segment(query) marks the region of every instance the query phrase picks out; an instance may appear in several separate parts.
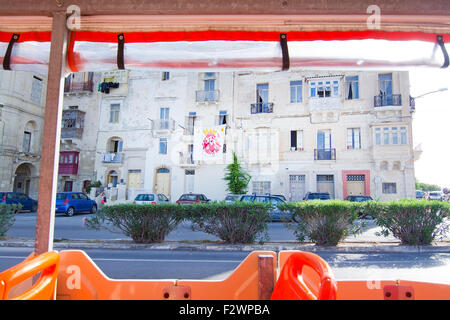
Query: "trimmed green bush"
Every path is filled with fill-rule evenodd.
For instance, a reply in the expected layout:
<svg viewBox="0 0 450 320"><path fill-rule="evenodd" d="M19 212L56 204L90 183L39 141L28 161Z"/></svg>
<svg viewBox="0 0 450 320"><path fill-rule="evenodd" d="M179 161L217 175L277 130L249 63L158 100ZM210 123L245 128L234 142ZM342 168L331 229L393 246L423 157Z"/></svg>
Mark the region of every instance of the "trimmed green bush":
<svg viewBox="0 0 450 320"><path fill-rule="evenodd" d="M441 239L448 232L449 224L445 219L449 217L450 209L450 204L442 201L433 201L409 199L402 199L388 202L379 202L363 203L362 209L365 213L374 217L378 226L382 228L380 235L388 236L390 233L404 244L413 245L427 245L432 243L433 241Z"/></svg>
<svg viewBox="0 0 450 320"><path fill-rule="evenodd" d="M4 236L6 233L14 223L15 221L15 216L14 211L15 213L18 209L19 211L21 207L20 205L10 205L0 204L0 236Z"/></svg>
<svg viewBox="0 0 450 320"><path fill-rule="evenodd" d="M139 243L156 243L163 242L166 236L178 226L183 220L185 216L186 206L174 204L139 205L135 204L121 204L102 207L96 215L86 219L86 228L91 229L98 230L102 228L106 229L112 232L117 232L118 229L127 236L131 237L134 242Z"/></svg>
<svg viewBox="0 0 450 320"><path fill-rule="evenodd" d="M188 218L192 223L192 231L201 231L215 236L227 243L235 244L238 243L253 243L257 240L263 242L268 240L267 224L271 219L268 212L270 205L262 203L238 202L233 203L219 202L212 202L204 204L191 205Z"/></svg>
<svg viewBox="0 0 450 320"><path fill-rule="evenodd" d="M294 234L299 242L312 241L317 245L334 246L351 234L355 235L361 232L363 224L357 224L358 212L360 207L360 203L338 200L329 200L325 201L317 200L308 201L285 203L279 204L278 208L285 212L290 212L293 220L284 222L288 228L294 231Z"/></svg>

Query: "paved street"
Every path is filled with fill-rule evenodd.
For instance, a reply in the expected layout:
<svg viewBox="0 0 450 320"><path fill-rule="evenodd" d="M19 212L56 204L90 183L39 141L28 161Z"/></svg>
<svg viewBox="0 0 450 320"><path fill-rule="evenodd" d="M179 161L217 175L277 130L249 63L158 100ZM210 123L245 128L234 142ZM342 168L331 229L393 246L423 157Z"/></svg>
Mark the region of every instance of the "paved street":
<svg viewBox="0 0 450 320"><path fill-rule="evenodd" d="M133 249L128 247L119 249L105 249L95 245L84 250L99 266L102 271L111 278L144 278L161 279L168 278L201 279L224 279L250 252L243 250L206 251L182 249L172 250ZM450 254L447 250L439 251L415 250L392 252L384 250L360 250L350 251L329 249L316 252L329 263L338 279L402 279L446 283L450 283ZM104 230L100 231L88 230L83 226L83 219L89 215L82 214L72 217L57 215L55 221L55 239L70 242L69 240L108 240L115 239L130 240L123 235ZM34 239L36 217L35 213L21 213L16 216L15 224L7 233L8 239ZM10 267L22 261L32 251L32 247L0 247L0 271ZM183 223L167 237L167 241L185 241L218 240L214 237L201 232L192 232L189 223ZM380 230L372 220L366 220L367 226L362 235L347 238L345 242L350 245L359 242L399 243L394 237L385 238L376 236L375 232ZM292 232L285 227L283 223L269 223L269 234L271 242L295 243L295 238Z"/></svg>
<svg viewBox="0 0 450 320"><path fill-rule="evenodd" d="M170 278L185 279L225 279L232 271L247 256L248 252L236 251L194 251L172 250L135 250L87 249L86 252L107 276L117 279L166 279ZM328 262L338 280L375 280L379 279L392 280L398 279L444 283L450 284L450 253L432 253L426 252L416 253L373 253L367 254L353 253L319 252L318 254ZM6 248L0 248L0 270L3 270L20 262L31 252L30 248Z"/></svg>
<svg viewBox="0 0 450 320"><path fill-rule="evenodd" d="M106 230L97 231L93 230L89 230L83 226L83 219L89 217L89 214L79 214L72 217L68 217L63 214L57 214L55 218L55 228L54 239L67 239L98 240L121 239L131 239L119 232L115 233ZM36 213L21 213L16 216L16 220L12 228L8 231L6 235L12 237L33 239L35 235ZM168 235L166 240L173 241L196 241L207 240L214 241L219 239L206 233L191 230L189 222L184 222L178 228ZM365 241L387 242L398 241L393 237L388 237L376 236L375 233L381 229L375 225L374 220L365 220L366 226L364 231L361 235L348 237L346 241L364 242ZM271 241L281 242L286 241L296 241L295 237L292 231L286 228L283 222L271 222L268 227L268 233Z"/></svg>

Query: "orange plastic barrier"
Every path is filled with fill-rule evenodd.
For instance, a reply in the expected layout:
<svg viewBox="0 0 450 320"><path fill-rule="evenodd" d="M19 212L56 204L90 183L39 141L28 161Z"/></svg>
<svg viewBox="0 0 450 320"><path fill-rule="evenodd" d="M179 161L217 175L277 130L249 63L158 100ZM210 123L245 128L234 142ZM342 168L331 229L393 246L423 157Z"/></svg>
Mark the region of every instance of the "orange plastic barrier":
<svg viewBox="0 0 450 320"><path fill-rule="evenodd" d="M59 264L59 256L57 252L52 251L28 259L17 265L0 273L0 300L50 300L55 298L55 288Z"/></svg>
<svg viewBox="0 0 450 320"><path fill-rule="evenodd" d="M273 284L276 279L276 253L266 251L256 251L249 254L246 258L233 272L230 276L223 280L178 280L174 279L164 280L120 280L108 278L83 251L74 250L60 251L61 263L58 278L57 294L56 299L61 300L143 300L176 299L191 299L200 300L204 299L225 300L254 300L259 299L258 259L262 256L268 256L273 257L273 268L264 275L273 278Z"/></svg>
<svg viewBox="0 0 450 320"><path fill-rule="evenodd" d="M337 296L337 285L332 271L328 264L319 256L309 252L291 252L289 257L284 264L279 277L272 294L272 300L335 300ZM304 267L309 267L319 275L319 283L311 283L311 280L306 282L304 271ZM317 293L312 291L319 291Z"/></svg>

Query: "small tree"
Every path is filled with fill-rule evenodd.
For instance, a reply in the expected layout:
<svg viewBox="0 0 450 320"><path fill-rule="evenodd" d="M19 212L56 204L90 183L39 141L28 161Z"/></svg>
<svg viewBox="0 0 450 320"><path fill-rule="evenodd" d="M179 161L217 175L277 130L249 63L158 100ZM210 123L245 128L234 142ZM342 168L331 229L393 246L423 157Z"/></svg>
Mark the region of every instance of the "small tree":
<svg viewBox="0 0 450 320"><path fill-rule="evenodd" d="M251 177L247 172L245 172L239 163L238 159L235 153L233 151L233 162L227 166L224 180L228 181L228 185L227 190L234 194L244 194L247 190L248 185L250 181Z"/></svg>

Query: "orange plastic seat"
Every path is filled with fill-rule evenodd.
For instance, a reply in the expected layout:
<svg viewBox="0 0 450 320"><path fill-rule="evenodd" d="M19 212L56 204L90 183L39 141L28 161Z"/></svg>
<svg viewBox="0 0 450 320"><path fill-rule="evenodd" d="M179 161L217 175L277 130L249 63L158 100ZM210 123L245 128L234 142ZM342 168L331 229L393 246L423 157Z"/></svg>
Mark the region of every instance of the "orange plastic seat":
<svg viewBox="0 0 450 320"><path fill-rule="evenodd" d="M50 251L35 257L28 258L19 264L8 269L0 273L0 300L51 300L55 298L55 287L58 273L59 263L59 257L58 253L54 251Z"/></svg>
<svg viewBox="0 0 450 320"><path fill-rule="evenodd" d="M289 258L285 261L277 281L275 285L271 299L274 300L335 300L337 296L337 284L333 273L330 267L322 258L315 254L308 252L291 252ZM306 275L304 268L308 267L318 275L318 278L313 276Z"/></svg>

